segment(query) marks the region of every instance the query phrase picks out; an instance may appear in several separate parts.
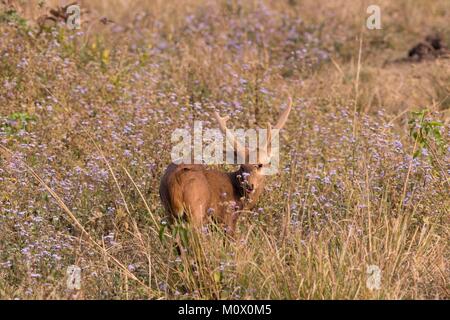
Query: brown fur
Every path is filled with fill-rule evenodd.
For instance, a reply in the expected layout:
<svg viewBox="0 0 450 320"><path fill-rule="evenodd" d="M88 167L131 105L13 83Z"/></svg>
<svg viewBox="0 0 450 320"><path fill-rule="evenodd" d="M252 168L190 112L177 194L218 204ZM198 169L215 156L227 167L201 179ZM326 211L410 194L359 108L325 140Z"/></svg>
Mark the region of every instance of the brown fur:
<svg viewBox="0 0 450 320"><path fill-rule="evenodd" d="M198 227L205 223L209 215L226 226L227 233L234 233L237 220L242 211L252 209L258 200L264 188L264 176L260 174L260 167L256 165L242 165L236 172L226 172L210 169L202 165L189 165L183 164L179 165L172 163L167 168L161 180L160 191L161 200L170 220L186 218ZM249 174L245 180L243 173Z"/></svg>
<svg viewBox="0 0 450 320"><path fill-rule="evenodd" d="M195 227L203 226L209 214L220 223L225 224L227 233L234 234L237 220L241 213L254 207L264 188L263 163L270 163L271 152L266 151L270 144L272 128L269 123L267 129L268 135L265 140L266 148L258 150L258 164L248 164L249 151L236 140L233 134L227 130L226 123L229 117L222 117L215 111L215 117L221 130L232 141L232 145L236 145L236 153L241 155L246 160L246 164L242 164L236 172L224 172L210 169L204 165L188 164L170 164L161 179L160 188L160 198L171 222L176 219L187 218ZM289 106L281 113L274 128L279 130L285 125L292 106L292 100L289 96Z"/></svg>

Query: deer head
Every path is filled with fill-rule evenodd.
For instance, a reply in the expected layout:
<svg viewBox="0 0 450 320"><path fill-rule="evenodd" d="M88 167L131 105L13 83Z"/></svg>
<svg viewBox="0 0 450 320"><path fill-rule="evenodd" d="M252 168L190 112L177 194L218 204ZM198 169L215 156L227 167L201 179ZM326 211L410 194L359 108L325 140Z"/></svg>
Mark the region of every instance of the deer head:
<svg viewBox="0 0 450 320"><path fill-rule="evenodd" d="M250 150L246 147L242 145L232 131L227 128L227 121L229 120L229 116L222 117L216 112L214 112L214 116L218 123L220 129L233 146L238 159L245 159L245 164L241 164L239 170L239 177L242 181L243 189L246 195L251 198L255 192L262 187L265 179L264 169L268 167L270 164L272 153L271 143L272 139L272 129L280 130L283 128L287 120L292 107L292 99L289 97L288 107L281 113L276 124L272 127L271 123L267 122L266 130L267 134L266 138L262 146L256 150ZM249 161L251 152L255 152L257 155L257 160L254 164Z"/></svg>

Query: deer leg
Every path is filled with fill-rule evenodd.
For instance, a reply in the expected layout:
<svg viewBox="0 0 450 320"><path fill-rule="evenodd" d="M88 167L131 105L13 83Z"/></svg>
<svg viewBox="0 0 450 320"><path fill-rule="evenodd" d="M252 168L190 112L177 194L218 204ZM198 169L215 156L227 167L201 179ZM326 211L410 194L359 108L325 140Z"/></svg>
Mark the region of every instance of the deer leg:
<svg viewBox="0 0 450 320"><path fill-rule="evenodd" d="M239 216L239 212L237 211L232 211L234 212L229 212L224 222L225 226L225 232L228 237L230 237L230 239L235 240L235 232L236 228L237 220Z"/></svg>
<svg viewBox="0 0 450 320"><path fill-rule="evenodd" d="M193 205L187 206L186 210L185 211L186 217L194 228L199 229L203 226L206 215L205 205L197 203L199 202L195 200L195 206Z"/></svg>
<svg viewBox="0 0 450 320"><path fill-rule="evenodd" d="M188 219L195 228L201 228L205 221L207 214L207 205L209 200L207 196L209 192L208 185L205 183L199 183L195 180L192 180L192 182L185 185L183 195L183 200L185 207L185 213Z"/></svg>
<svg viewBox="0 0 450 320"><path fill-rule="evenodd" d="M204 206L200 205L200 206L193 208L192 207L187 210L187 217L193 227L199 230L200 230L204 223L204 219L206 215L205 213Z"/></svg>

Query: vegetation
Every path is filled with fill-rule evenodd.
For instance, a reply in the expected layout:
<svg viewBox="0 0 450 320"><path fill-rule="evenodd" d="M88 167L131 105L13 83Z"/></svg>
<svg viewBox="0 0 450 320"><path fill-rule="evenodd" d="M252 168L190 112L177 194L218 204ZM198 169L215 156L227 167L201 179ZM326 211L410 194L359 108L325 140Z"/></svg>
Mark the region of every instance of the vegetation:
<svg viewBox="0 0 450 320"><path fill-rule="evenodd" d="M0 298L9 299L434 299L449 299L449 162L450 59L440 58L418 62L396 61L407 55L408 49L430 33L442 33L445 43L450 44L448 0L379 1L383 30L365 29L367 1L225 0L150 1L80 0L82 29L71 31L63 21L42 25L42 20L59 1L27 1L0 5ZM159 180L170 161L171 133L177 128L191 127L195 119L217 127L210 115L216 110L229 115L235 127L258 127L275 118L290 94L295 104L281 136L281 173L269 178L268 188L254 211L241 213L236 241L228 241L219 228L210 227L197 234L184 223L167 229L158 192ZM82 290L70 290L66 284L66 269L72 264L82 268ZM366 284L370 264L381 269L381 286L373 291Z"/></svg>

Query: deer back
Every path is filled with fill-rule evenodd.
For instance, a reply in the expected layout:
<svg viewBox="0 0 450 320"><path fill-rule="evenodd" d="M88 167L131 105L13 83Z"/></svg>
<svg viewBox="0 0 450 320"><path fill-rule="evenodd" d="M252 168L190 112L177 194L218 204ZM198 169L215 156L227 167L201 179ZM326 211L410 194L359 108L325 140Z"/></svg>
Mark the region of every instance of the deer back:
<svg viewBox="0 0 450 320"><path fill-rule="evenodd" d="M160 189L160 196L164 207L170 218L181 218L185 212L190 218L200 222L204 219L207 213L213 214L223 218L226 209L224 203L239 202L238 192L230 174L215 170L208 170L204 165L176 164L171 163L167 168L161 180Z"/></svg>

